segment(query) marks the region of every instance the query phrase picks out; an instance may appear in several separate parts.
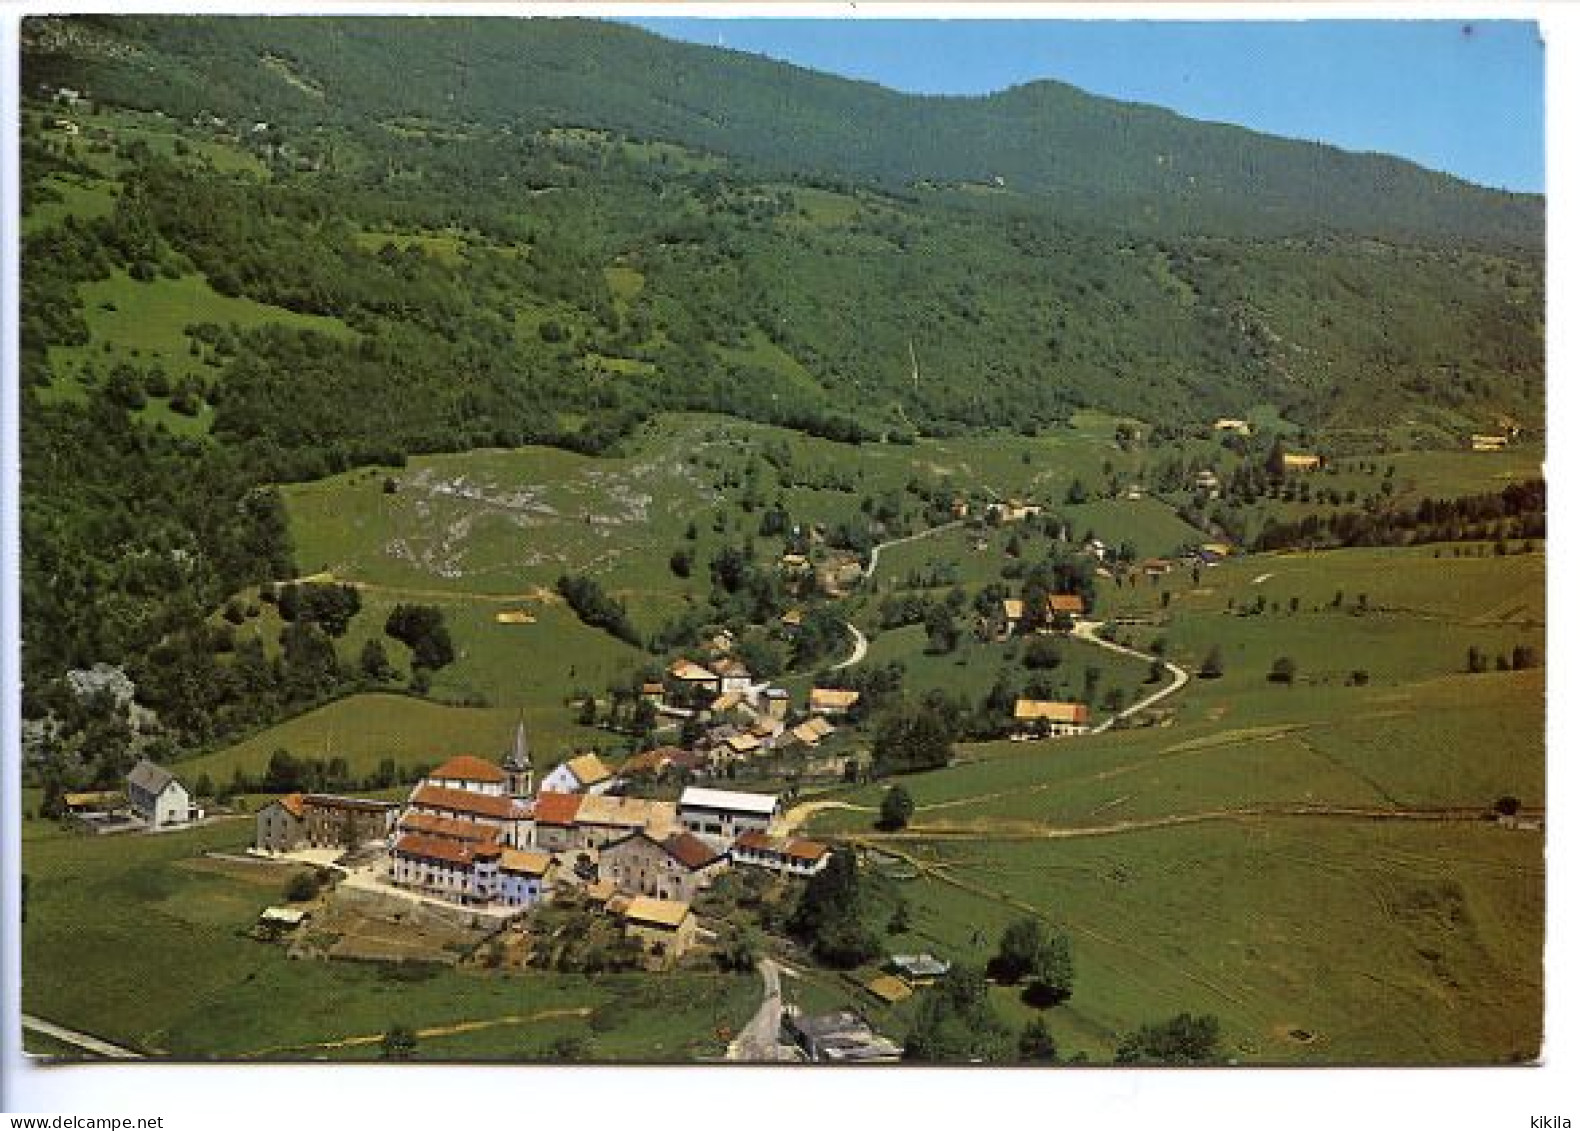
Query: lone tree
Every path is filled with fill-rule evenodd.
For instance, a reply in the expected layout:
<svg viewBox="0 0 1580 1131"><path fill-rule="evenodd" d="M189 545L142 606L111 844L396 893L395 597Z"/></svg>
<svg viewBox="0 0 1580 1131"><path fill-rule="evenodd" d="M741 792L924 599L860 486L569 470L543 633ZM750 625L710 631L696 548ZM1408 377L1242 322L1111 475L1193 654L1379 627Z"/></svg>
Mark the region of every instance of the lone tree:
<svg viewBox="0 0 1580 1131"><path fill-rule="evenodd" d="M1024 997L1027 1003L1039 1008L1045 1008L1068 999L1073 991L1073 968L1068 939L1062 932L1052 931L1041 920L1028 917L1013 921L1002 934L998 953L989 961L988 974L1002 983L1015 984L1030 978Z"/></svg>
<svg viewBox="0 0 1580 1131"><path fill-rule="evenodd" d="M381 1043L381 1055L383 1059L404 1061L414 1058L417 1048L417 1035L408 1025L396 1024L384 1033Z"/></svg>
<svg viewBox="0 0 1580 1131"><path fill-rule="evenodd" d="M906 827L915 809L914 801L902 785L895 785L888 790L881 805L877 827L884 831L897 831Z"/></svg>
<svg viewBox="0 0 1580 1131"><path fill-rule="evenodd" d="M1209 650L1198 671L1198 677L1202 679L1214 679L1221 678L1223 674L1223 659L1221 647L1214 644Z"/></svg>
<svg viewBox="0 0 1580 1131"><path fill-rule="evenodd" d="M1273 663L1267 677L1270 682L1281 683L1290 686L1294 681L1296 673L1296 665L1293 659L1287 656L1280 656Z"/></svg>

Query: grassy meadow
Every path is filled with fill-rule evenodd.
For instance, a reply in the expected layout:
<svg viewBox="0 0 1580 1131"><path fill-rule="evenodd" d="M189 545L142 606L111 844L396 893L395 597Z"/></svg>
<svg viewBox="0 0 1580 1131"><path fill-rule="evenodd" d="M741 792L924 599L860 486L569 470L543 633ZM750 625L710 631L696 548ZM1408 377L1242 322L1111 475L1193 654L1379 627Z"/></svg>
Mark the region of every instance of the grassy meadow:
<svg viewBox="0 0 1580 1131"><path fill-rule="evenodd" d="M719 1027L739 1028L752 1014L761 995L757 977L688 973L587 977L454 969L397 978L375 966L289 960L283 949L244 936L263 907L280 902L289 867L266 863L231 863L205 854L238 851L251 840L252 822L243 818L171 835L92 838L68 835L43 822L28 822L24 832L29 895L23 938L23 1009L142 1051L182 1059L373 1059L380 1053L377 1040L334 1047L329 1043L380 1035L393 1024L406 1024L419 1031L418 1060L542 1060L556 1037L583 1038L589 1059L686 1060L720 1054ZM28 1035L29 1051L61 1051Z"/></svg>

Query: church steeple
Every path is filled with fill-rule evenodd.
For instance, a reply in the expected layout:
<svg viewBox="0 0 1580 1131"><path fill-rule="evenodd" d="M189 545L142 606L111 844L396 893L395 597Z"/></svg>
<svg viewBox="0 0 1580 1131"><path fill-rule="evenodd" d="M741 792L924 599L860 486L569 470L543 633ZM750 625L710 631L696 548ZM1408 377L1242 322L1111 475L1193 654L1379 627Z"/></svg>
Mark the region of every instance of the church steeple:
<svg viewBox="0 0 1580 1131"><path fill-rule="evenodd" d="M527 798L532 795L533 783L533 772L531 756L527 741L523 715L518 711L518 718L511 745L500 764L506 775L506 793L517 798Z"/></svg>

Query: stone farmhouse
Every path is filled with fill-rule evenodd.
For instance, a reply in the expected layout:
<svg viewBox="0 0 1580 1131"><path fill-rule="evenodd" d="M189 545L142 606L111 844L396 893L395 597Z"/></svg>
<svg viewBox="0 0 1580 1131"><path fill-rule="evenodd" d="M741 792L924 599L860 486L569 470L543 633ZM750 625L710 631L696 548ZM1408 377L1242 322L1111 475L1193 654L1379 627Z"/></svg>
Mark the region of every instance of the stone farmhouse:
<svg viewBox="0 0 1580 1131"><path fill-rule="evenodd" d="M291 852L305 847L318 848L339 847L349 849L374 841L385 841L392 830L400 808L398 803L333 795L292 793L275 799L258 811L256 817L255 846L267 852Z"/></svg>
<svg viewBox="0 0 1580 1131"><path fill-rule="evenodd" d="M632 833L604 848L599 857L598 874L600 879L612 883L616 890L629 894L689 903L730 864L730 852L689 832L677 831L660 838L644 830Z"/></svg>

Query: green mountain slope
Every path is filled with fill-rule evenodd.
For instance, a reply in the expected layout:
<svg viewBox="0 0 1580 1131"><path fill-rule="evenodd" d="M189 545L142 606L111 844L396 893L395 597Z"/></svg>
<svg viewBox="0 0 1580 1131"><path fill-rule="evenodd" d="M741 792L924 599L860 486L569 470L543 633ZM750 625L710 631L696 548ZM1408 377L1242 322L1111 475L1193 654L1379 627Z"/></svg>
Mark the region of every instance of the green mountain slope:
<svg viewBox="0 0 1580 1131"><path fill-rule="evenodd" d="M1363 233L1387 237L1539 246L1544 228L1541 198L1482 189L1398 160L1187 120L1164 110L1094 97L1057 82L1038 82L980 99L909 96L740 53L670 42L631 27L574 19L275 19L86 20L87 34L61 35L56 25L34 20L29 27L36 72L186 116L206 112L234 118L262 114L300 125L396 120L523 126L580 125L661 138L781 169L812 170L894 186L925 180L982 182L999 176L1010 189L1052 198L1059 211L1156 231L1230 234Z"/></svg>
<svg viewBox="0 0 1580 1131"><path fill-rule="evenodd" d="M1061 434L1079 408L1138 418L1179 439L1224 415L1277 414L1337 455L1452 446L1508 417L1538 438L1544 410L1544 284L1540 200L1492 194L1406 166L1194 123L1042 83L984 100L921 100L603 24L569 21L138 19L29 19L23 52L21 333L25 675L30 711L66 713L61 673L100 661L127 662L180 743L196 746L314 700L333 679L332 650L298 648L302 679L282 689L225 653L232 642L207 619L233 593L292 570L281 508L267 487L432 452L541 443L597 454L619 449L637 424L673 409L724 413L845 441L851 469L863 461L856 444L963 435Z"/></svg>

